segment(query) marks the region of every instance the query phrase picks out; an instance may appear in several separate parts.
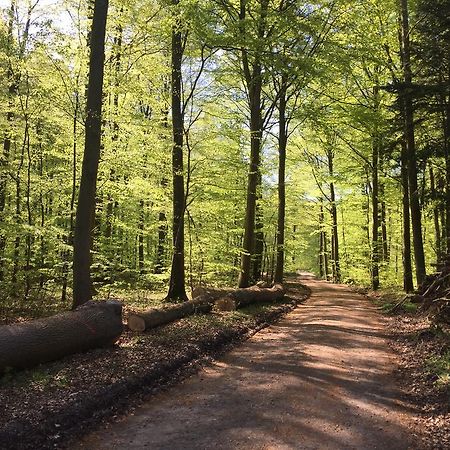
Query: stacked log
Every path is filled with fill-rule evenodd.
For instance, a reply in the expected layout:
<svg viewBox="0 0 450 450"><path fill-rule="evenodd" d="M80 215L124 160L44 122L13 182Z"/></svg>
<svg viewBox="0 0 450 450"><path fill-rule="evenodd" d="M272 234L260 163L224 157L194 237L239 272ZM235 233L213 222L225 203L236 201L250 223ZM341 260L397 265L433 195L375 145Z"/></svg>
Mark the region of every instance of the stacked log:
<svg viewBox="0 0 450 450"><path fill-rule="evenodd" d="M207 313L211 311L213 305L212 304L209 297L205 296L201 296L196 299L158 309L152 309L142 312L131 313L128 317L128 327L133 331L142 332L180 319L197 313Z"/></svg>
<svg viewBox="0 0 450 450"><path fill-rule="evenodd" d="M0 327L0 374L8 368L20 369L32 367L38 364L58 359L65 356L99 347L111 345L115 343L123 331L122 314L122 304L117 301L112 300L108 301L92 301L85 304L73 311L58 314L51 317L18 324L14 324Z"/></svg>
<svg viewBox="0 0 450 450"><path fill-rule="evenodd" d="M253 286L249 288L239 289L221 289L197 288L194 292L194 300L189 301L159 309L152 309L142 312L135 312L130 314L128 318L128 327L133 331L142 332L180 319L198 313L207 313L214 309L222 311L231 311L244 306L257 302L277 301L282 299L285 293L283 286L279 284L271 288L262 288L258 286Z"/></svg>

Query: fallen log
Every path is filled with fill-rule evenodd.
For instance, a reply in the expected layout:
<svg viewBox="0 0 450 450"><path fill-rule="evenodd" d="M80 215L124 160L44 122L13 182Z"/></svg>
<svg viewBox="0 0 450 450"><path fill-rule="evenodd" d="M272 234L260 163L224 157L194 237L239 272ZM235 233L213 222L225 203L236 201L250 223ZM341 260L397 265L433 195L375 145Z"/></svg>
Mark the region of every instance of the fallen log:
<svg viewBox="0 0 450 450"><path fill-rule="evenodd" d="M123 331L122 316L122 304L117 301L112 300L108 301L91 301L72 311L62 313L46 318L18 324L0 326L0 374L8 368L20 369L32 367L38 364L55 360L68 355L89 350L95 348L114 344Z"/></svg>
<svg viewBox="0 0 450 450"><path fill-rule="evenodd" d="M239 306L241 304L243 305L258 301L264 302L265 301L276 301L282 299L285 294L285 290L281 284L277 284L270 288L269 289L264 282L261 286L260 284L246 288L235 289L223 288L216 288L196 287L193 292L194 298L204 297L214 301L224 298L229 298L235 300Z"/></svg>
<svg viewBox="0 0 450 450"><path fill-rule="evenodd" d="M272 302L280 300L284 297L285 293L285 288L281 284L277 284L270 288L263 288L258 286L254 286L247 288L243 288L234 290L228 293L225 297L230 299L236 302L236 308L242 307L256 302Z"/></svg>
<svg viewBox="0 0 450 450"><path fill-rule="evenodd" d="M193 295L195 296L204 297L214 303L214 309L221 311L232 311L255 302L264 302L281 300L285 294L285 289L281 284L277 284L270 288L266 287L266 283L258 283L257 285L246 288L235 289L198 287L194 289Z"/></svg>
<svg viewBox="0 0 450 450"><path fill-rule="evenodd" d="M199 313L209 313L212 309L214 305L227 304L226 309L219 307L216 309L229 311L259 301L277 301L284 297L285 291L282 285L276 285L270 289L253 286L249 288L230 290L232 289L210 289L202 288L193 294L200 295L193 300L159 309L156 308L141 312L135 312L130 314L127 321L129 329L137 332L141 332L167 324L188 316Z"/></svg>
<svg viewBox="0 0 450 450"><path fill-rule="evenodd" d="M202 295L194 300L188 301L178 304L159 309L152 309L142 312L131 313L128 317L128 327L133 331L143 332L143 331L163 325L196 313L207 313L211 311L212 307L212 303L209 297Z"/></svg>

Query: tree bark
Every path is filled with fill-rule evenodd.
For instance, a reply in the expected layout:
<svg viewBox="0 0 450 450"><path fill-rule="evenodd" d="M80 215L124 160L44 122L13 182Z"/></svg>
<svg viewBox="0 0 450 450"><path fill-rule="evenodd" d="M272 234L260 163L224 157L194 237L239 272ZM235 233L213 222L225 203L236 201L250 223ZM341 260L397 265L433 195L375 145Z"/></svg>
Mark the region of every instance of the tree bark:
<svg viewBox="0 0 450 450"><path fill-rule="evenodd" d="M241 52L241 61L248 93L250 112L250 128L251 146L249 170L247 187L246 206L244 229L243 246L241 256L241 268L238 285L241 289L249 286L251 282L251 268L252 252L254 251L256 207L259 186L258 182L260 178L260 158L262 135L262 125L263 127L261 98L262 92L262 65L259 52L256 52L251 65L249 61L249 53L247 49L243 48ZM267 0L262 0L260 15L261 20L258 29L258 36L263 40L268 4ZM246 0L240 0L240 12L239 16L241 37L245 39L246 33L245 25L246 15Z"/></svg>
<svg viewBox="0 0 450 450"><path fill-rule="evenodd" d="M331 240L332 248L332 256L333 280L335 283L339 283L341 278L340 268L339 249L339 244L338 223L336 202L336 198L334 182L332 180L330 183L330 198L331 208L332 230L332 236ZM334 176L334 165L333 161L334 157L332 150L328 150L327 153L329 174L331 178Z"/></svg>
<svg viewBox="0 0 450 450"><path fill-rule="evenodd" d="M437 203L437 196L435 178L433 168L430 164L429 170L430 182L430 190L431 196L433 203L433 217L435 232L435 241L436 263L437 265L441 262L442 258L442 253L441 230L439 218L439 207Z"/></svg>
<svg viewBox="0 0 450 450"><path fill-rule="evenodd" d="M3 151L0 160L0 220L4 221L4 217L6 205L7 187L7 170L9 163L12 135L12 124L14 117L14 98L17 93L18 87L18 78L14 73L13 69L10 62L7 69L8 89L8 110L6 114L6 121L7 121L5 134L3 142ZM13 49L14 18L16 6L16 0L11 0L9 11L8 24L7 45L6 52L8 57L11 58ZM4 264L6 244L6 236L0 231L0 281L4 281Z"/></svg>
<svg viewBox="0 0 450 450"><path fill-rule="evenodd" d="M144 237L145 219L145 203L142 199L139 204L139 212L138 235L138 268L141 275L144 271L145 265Z"/></svg>
<svg viewBox="0 0 450 450"><path fill-rule="evenodd" d="M183 163L183 142L184 120L182 106L182 63L183 49L182 36L177 19L172 31L172 117L173 139L172 161L173 181L173 254L169 290L167 295L167 299L174 300L187 300L185 289L184 244L184 226L185 202ZM179 5L179 0L172 0L172 5Z"/></svg>
<svg viewBox="0 0 450 450"><path fill-rule="evenodd" d="M381 208L381 229L382 237L383 261L389 261L390 256L390 252L388 236L387 225L386 203L384 199L384 184L381 183L380 186Z"/></svg>
<svg viewBox="0 0 450 450"><path fill-rule="evenodd" d="M373 290L379 290L379 263L380 257L379 234L379 185L378 174L379 152L379 136L375 136L373 140L372 153L372 227L372 282L372 286Z"/></svg>
<svg viewBox="0 0 450 450"><path fill-rule="evenodd" d="M184 301L183 303L160 309L151 309L144 312L130 314L128 318L128 327L133 331L143 332L143 331L163 325L197 313L205 313L210 312L213 306L209 299L206 300L204 296L202 296L197 299L190 301Z"/></svg>
<svg viewBox="0 0 450 450"><path fill-rule="evenodd" d="M444 127L444 154L446 163L445 168L445 177L446 181L445 196L445 214L446 218L445 222L446 254L450 256L450 98L447 102L445 110Z"/></svg>
<svg viewBox="0 0 450 450"><path fill-rule="evenodd" d="M101 127L105 47L105 39L108 4L108 0L95 0L90 42L89 78L88 82L85 130L85 145L77 207L74 235L73 288L73 308L83 304L90 300L93 294L93 289L90 269L91 265L91 254L92 232L94 223L97 177L100 157L101 137Z"/></svg>
<svg viewBox="0 0 450 450"><path fill-rule="evenodd" d="M323 200L324 199L320 198L319 226L320 228L320 240L321 256L322 272L323 272L321 276L326 280L328 280L329 270L329 265L327 239L327 235L325 229L325 218L323 204Z"/></svg>
<svg viewBox="0 0 450 450"><path fill-rule="evenodd" d="M282 285L278 284L271 288L261 288L257 286L241 289L228 290L218 289L202 289L198 291L199 295L193 300L184 302L180 304L158 309L151 309L147 311L133 313L128 316L128 327L133 331L142 332L180 319L198 313L206 313L210 312L216 303L226 300L233 303L233 309L251 304L257 302L265 302L281 300L285 296L285 291Z"/></svg>
<svg viewBox="0 0 450 450"><path fill-rule="evenodd" d="M7 368L14 368L18 369L32 367L38 364L58 359L71 354L81 352L115 343L122 332L122 306L120 302L114 301L103 301L101 302L89 302L73 311L63 313L47 318L29 322L0 327L0 374Z"/></svg>
<svg viewBox="0 0 450 450"><path fill-rule="evenodd" d="M278 146L279 156L278 179L278 210L277 225L276 256L276 266L274 279L275 283L282 283L284 274L285 232L286 197L286 187L285 183L286 163L287 135L286 106L286 77L282 75L281 87L279 95L279 127Z"/></svg>
<svg viewBox="0 0 450 450"><path fill-rule="evenodd" d="M411 250L410 222L409 195L408 169L407 164L408 154L405 140L402 141L401 162L401 172L403 195L402 194L403 217L403 284L405 292L409 293L413 291L414 287L412 271Z"/></svg>
<svg viewBox="0 0 450 450"><path fill-rule="evenodd" d="M286 292L284 288L281 284L276 284L271 288L262 288L257 286L253 286L243 289L237 289L230 292L225 298L229 299L235 302L237 308L245 306L257 302L268 302L281 300L284 296Z"/></svg>
<svg viewBox="0 0 450 450"><path fill-rule="evenodd" d="M402 66L405 86L400 94L403 112L407 154L410 209L413 235L413 243L417 282L420 286L426 275L425 257L423 243L421 211L419 197L419 192L417 178L416 150L415 145L414 114L412 94L411 90L412 86L412 74L410 56L410 48L408 4L408 0L400 0L401 14L401 52Z"/></svg>

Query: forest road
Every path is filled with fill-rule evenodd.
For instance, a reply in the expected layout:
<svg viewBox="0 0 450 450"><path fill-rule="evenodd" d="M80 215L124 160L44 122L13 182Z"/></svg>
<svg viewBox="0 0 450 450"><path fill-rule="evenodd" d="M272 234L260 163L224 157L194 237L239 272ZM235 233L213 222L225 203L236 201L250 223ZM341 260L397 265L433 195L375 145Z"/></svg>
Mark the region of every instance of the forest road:
<svg viewBox="0 0 450 450"><path fill-rule="evenodd" d="M342 285L335 285L303 275L302 282L312 289L311 298L276 324L263 330L210 366L181 384L155 396L132 415L84 438L72 449L127 449L212 449L349 449L362 450L366 449L397 450L421 448L419 439L411 432L415 409L406 403L401 392L396 386L393 372L396 366L395 356L389 347L383 318L369 300Z"/></svg>

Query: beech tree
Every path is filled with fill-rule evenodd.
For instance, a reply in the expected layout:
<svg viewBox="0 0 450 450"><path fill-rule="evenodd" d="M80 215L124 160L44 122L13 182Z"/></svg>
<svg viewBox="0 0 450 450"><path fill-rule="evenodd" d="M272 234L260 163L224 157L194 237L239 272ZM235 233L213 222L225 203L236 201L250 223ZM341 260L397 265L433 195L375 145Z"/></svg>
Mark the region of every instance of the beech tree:
<svg viewBox="0 0 450 450"><path fill-rule="evenodd" d="M85 144L76 214L74 237L73 284L73 309L90 300L93 294L93 289L90 269L92 261L91 254L92 245L98 168L100 159L103 88L106 25L108 8L108 0L95 0L94 4L90 42L89 76L87 90L85 130Z"/></svg>
<svg viewBox="0 0 450 450"><path fill-rule="evenodd" d="M180 19L176 18L172 31L172 50L171 57L172 81L171 88L172 104L171 102L172 112L173 148L172 157L173 185L173 254L169 287L167 299L174 299L187 300L185 289L184 250L184 217L186 204L184 187L183 160L183 144L184 122L182 103L182 71L183 43ZM179 5L179 0L173 0L173 6Z"/></svg>

